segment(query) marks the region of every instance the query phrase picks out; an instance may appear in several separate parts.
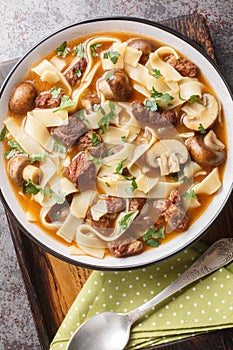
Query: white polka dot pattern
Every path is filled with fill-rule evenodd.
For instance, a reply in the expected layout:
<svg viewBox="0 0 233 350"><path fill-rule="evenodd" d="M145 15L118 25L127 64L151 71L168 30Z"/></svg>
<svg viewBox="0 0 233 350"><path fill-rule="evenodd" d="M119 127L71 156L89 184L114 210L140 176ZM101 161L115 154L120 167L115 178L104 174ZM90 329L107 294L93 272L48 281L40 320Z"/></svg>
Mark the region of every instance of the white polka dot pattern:
<svg viewBox="0 0 233 350"><path fill-rule="evenodd" d="M233 326L233 302L232 298L233 286L233 263L189 286L149 312L132 326L130 341L127 348L136 349L143 347L156 345L165 343L186 337L194 336L202 332ZM51 345L51 350L65 349L69 338L78 326L87 319L100 312L105 311L128 312L150 299L174 280L189 266L198 258L205 248L202 244L198 243L193 247L184 251L177 256L153 266L134 271L102 272L94 271L89 278L70 310L62 324Z"/></svg>

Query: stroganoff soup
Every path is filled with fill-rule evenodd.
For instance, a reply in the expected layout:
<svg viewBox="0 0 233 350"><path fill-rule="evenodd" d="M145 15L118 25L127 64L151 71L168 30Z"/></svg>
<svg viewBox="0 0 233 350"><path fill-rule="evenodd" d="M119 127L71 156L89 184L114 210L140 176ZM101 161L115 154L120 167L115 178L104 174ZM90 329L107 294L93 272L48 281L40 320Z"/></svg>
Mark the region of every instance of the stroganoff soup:
<svg viewBox="0 0 233 350"><path fill-rule="evenodd" d="M115 33L98 35L63 43L31 68L27 77L13 89L9 102L9 108L1 134L4 145L4 156L8 174L15 192L28 220L37 224L50 234L54 234L70 246L70 255L90 255L102 259L107 253L116 257L125 257L141 253L146 249L156 249L167 240L184 231L198 218L220 188L223 169L226 156L224 122L219 101L201 73L200 68L172 48L147 38Z"/></svg>

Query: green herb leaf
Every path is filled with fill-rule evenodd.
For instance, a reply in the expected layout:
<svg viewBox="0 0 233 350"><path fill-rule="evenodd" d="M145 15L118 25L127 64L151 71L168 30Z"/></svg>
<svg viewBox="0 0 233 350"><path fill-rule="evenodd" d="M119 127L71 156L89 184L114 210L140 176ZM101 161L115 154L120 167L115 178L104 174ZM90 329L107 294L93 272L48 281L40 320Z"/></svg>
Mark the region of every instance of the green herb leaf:
<svg viewBox="0 0 233 350"><path fill-rule="evenodd" d="M57 56L61 56L64 57L69 53L69 49L67 47L67 41L64 41L56 50L56 52Z"/></svg>
<svg viewBox="0 0 233 350"><path fill-rule="evenodd" d="M79 78L80 78L82 74L80 69L78 67L75 71L76 76Z"/></svg>
<svg viewBox="0 0 233 350"><path fill-rule="evenodd" d="M102 43L98 43L91 45L90 48L92 52L92 56L95 57L99 56L98 55L98 52L97 54L96 49L102 46L104 44Z"/></svg>
<svg viewBox="0 0 233 350"><path fill-rule="evenodd" d="M197 197L195 192L193 189L189 191L184 193L183 196L185 199L189 200L193 199L197 199Z"/></svg>
<svg viewBox="0 0 233 350"><path fill-rule="evenodd" d="M105 183L107 187L111 187L111 185L107 182L105 182Z"/></svg>
<svg viewBox="0 0 233 350"><path fill-rule="evenodd" d="M98 158L93 157L92 160L92 162L96 165L104 166L107 167L111 167L109 165L105 164L103 160L102 161L102 157Z"/></svg>
<svg viewBox="0 0 233 350"><path fill-rule="evenodd" d="M73 55L78 56L80 58L84 58L85 54L85 53L82 43L80 43L75 47L74 47L73 51Z"/></svg>
<svg viewBox="0 0 233 350"><path fill-rule="evenodd" d="M201 134L206 134L206 131L202 124L200 123L198 127L198 131L199 130Z"/></svg>
<svg viewBox="0 0 233 350"><path fill-rule="evenodd" d="M179 99L183 101L187 101L181 97L180 90L179 93Z"/></svg>
<svg viewBox="0 0 233 350"><path fill-rule="evenodd" d="M119 234L123 231L129 228L133 221L135 217L138 212L139 211L131 211L133 212L126 213L119 222L118 225L119 223L119 229L118 234Z"/></svg>
<svg viewBox="0 0 233 350"><path fill-rule="evenodd" d="M128 160L128 158L125 158L125 159L119 162L117 167L116 168L116 172L120 175L122 175L123 170L124 166L123 167L124 162Z"/></svg>
<svg viewBox="0 0 233 350"><path fill-rule="evenodd" d="M5 138L7 129L6 126L6 124L1 131L0 136L0 141L1 141Z"/></svg>
<svg viewBox="0 0 233 350"><path fill-rule="evenodd" d="M124 142L127 142L126 136L121 136L121 140Z"/></svg>
<svg viewBox="0 0 233 350"><path fill-rule="evenodd" d="M8 146L12 149L10 150L9 150L4 153L4 157L7 159L9 159L13 157L16 153L18 153L22 154L27 155L27 154L15 140L9 139L7 142Z"/></svg>
<svg viewBox="0 0 233 350"><path fill-rule="evenodd" d="M161 78L162 76L162 75L159 69L152 69L153 74L151 75L157 79Z"/></svg>
<svg viewBox="0 0 233 350"><path fill-rule="evenodd" d="M110 59L113 64L117 64L116 63L118 60L119 56L121 56L121 54L117 51L107 51L109 52L105 52L103 56L104 59Z"/></svg>
<svg viewBox="0 0 233 350"><path fill-rule="evenodd" d="M174 181L177 182L178 182L179 176L177 172L175 173L173 173L172 176Z"/></svg>
<svg viewBox="0 0 233 350"><path fill-rule="evenodd" d="M109 113L106 114L105 110L100 106L100 109L103 116L98 122L99 130L100 134L103 135L105 131L104 132L104 127L107 131L109 129L109 125L112 120L114 119L115 115L115 103L111 101L109 103L110 110Z"/></svg>
<svg viewBox="0 0 233 350"><path fill-rule="evenodd" d="M203 102L199 99L197 95L191 95L188 101L189 103L194 104L192 103L197 102L199 104L203 104Z"/></svg>
<svg viewBox="0 0 233 350"><path fill-rule="evenodd" d="M98 136L94 133L92 135L92 143L94 147L97 147L100 143Z"/></svg>
<svg viewBox="0 0 233 350"><path fill-rule="evenodd" d="M40 192L41 193L45 195L51 196L55 198L55 199L58 204L62 204L65 200L65 199L64 195L55 193L51 188L47 187L45 187L43 188L36 184L31 180L30 181L30 178L28 182L24 182L22 183L22 187L23 193L27 193L35 195Z"/></svg>
<svg viewBox="0 0 233 350"><path fill-rule="evenodd" d="M69 96L65 95L64 94L61 98L61 102L59 107L52 112L54 112L65 109L67 108L75 105L75 102L70 99Z"/></svg>
<svg viewBox="0 0 233 350"><path fill-rule="evenodd" d="M152 92L151 97L156 100L157 103L162 102L167 102L174 99L175 98L167 93L164 94L156 90L155 89L153 86L151 92Z"/></svg>
<svg viewBox="0 0 233 350"><path fill-rule="evenodd" d="M58 152L64 154L67 152L66 148L61 141L60 141L56 138L54 138L54 140L53 151Z"/></svg>
<svg viewBox="0 0 233 350"><path fill-rule="evenodd" d="M52 98L59 98L57 97L61 94L62 90L61 88L55 88L55 87L51 89L50 93L52 94Z"/></svg>
<svg viewBox="0 0 233 350"><path fill-rule="evenodd" d="M131 183L131 187L133 193L138 187L136 181L136 177L134 177L130 180L133 181Z"/></svg>
<svg viewBox="0 0 233 350"><path fill-rule="evenodd" d="M165 237L165 227L161 227L160 229L151 227L147 231L142 237L145 243L150 246L154 247L158 247L160 244L160 242L156 239L164 239Z"/></svg>
<svg viewBox="0 0 233 350"><path fill-rule="evenodd" d="M159 110L158 109L158 106L156 102L152 100L146 100L145 104L148 110L155 111Z"/></svg>
<svg viewBox="0 0 233 350"><path fill-rule="evenodd" d="M30 162L31 164L37 161L41 161L40 162L44 161L45 157L45 154L32 154L30 157Z"/></svg>
<svg viewBox="0 0 233 350"><path fill-rule="evenodd" d="M105 79L106 81L111 78L114 74L114 72L115 71L111 70L106 74Z"/></svg>

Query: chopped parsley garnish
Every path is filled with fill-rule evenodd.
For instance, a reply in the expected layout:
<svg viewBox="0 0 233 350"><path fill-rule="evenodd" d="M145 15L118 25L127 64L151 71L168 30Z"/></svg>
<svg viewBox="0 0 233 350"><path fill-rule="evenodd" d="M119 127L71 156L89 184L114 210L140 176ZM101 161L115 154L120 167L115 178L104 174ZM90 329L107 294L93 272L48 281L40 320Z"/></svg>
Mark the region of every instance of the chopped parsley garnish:
<svg viewBox="0 0 233 350"><path fill-rule="evenodd" d="M98 123L99 129L100 134L103 135L105 131L104 132L104 127L107 131L109 129L109 125L112 120L114 119L115 115L115 103L111 101L109 103L110 110L107 114L105 111L100 105L100 109L103 116L99 121Z"/></svg>
<svg viewBox="0 0 233 350"><path fill-rule="evenodd" d="M179 176L178 172L174 173L172 175L174 181L177 182L178 182Z"/></svg>
<svg viewBox="0 0 233 350"><path fill-rule="evenodd" d="M75 71L76 76L79 78L82 76L82 73L80 69L78 67Z"/></svg>
<svg viewBox="0 0 233 350"><path fill-rule="evenodd" d="M94 157L91 159L94 164L97 165L101 166L110 167L110 166L104 163L101 156L99 157L101 158L96 158Z"/></svg>
<svg viewBox="0 0 233 350"><path fill-rule="evenodd" d="M157 240L160 239L164 239L165 237L165 228L163 227L159 228L161 229L150 227L147 231L142 237L145 243L150 246L153 247L158 247L160 244L161 243Z"/></svg>
<svg viewBox="0 0 233 350"><path fill-rule="evenodd" d="M198 131L199 130L201 134L206 134L206 131L202 124L200 123L198 127Z"/></svg>
<svg viewBox="0 0 233 350"><path fill-rule="evenodd" d="M133 212L126 213L119 222L119 227L118 234L119 234L123 231L129 228L133 221L137 213L137 211L131 211Z"/></svg>
<svg viewBox="0 0 233 350"><path fill-rule="evenodd" d="M113 64L117 64L116 63L118 60L119 56L121 56L121 54L117 51L107 51L109 52L105 52L103 56L104 59L110 59Z"/></svg>
<svg viewBox="0 0 233 350"><path fill-rule="evenodd" d="M32 154L30 157L30 162L31 164L37 161L42 162L43 162L45 158L45 154Z"/></svg>
<svg viewBox="0 0 233 350"><path fill-rule="evenodd" d="M121 136L121 140L124 142L127 142L126 136Z"/></svg>
<svg viewBox="0 0 233 350"><path fill-rule="evenodd" d="M189 191L184 193L183 196L185 199L189 200L193 199L197 199L197 197L195 192L193 189Z"/></svg>
<svg viewBox="0 0 233 350"><path fill-rule="evenodd" d="M67 108L75 105L75 102L70 99L69 96L65 95L64 94L61 98L61 102L59 107L52 112L54 112L65 109Z"/></svg>
<svg viewBox="0 0 233 350"><path fill-rule="evenodd" d="M1 141L5 138L7 129L5 125L1 131L0 136L0 141Z"/></svg>
<svg viewBox="0 0 233 350"><path fill-rule="evenodd" d="M199 104L203 104L203 102L199 99L197 95L191 95L188 101L189 103L194 104L192 103L197 102Z"/></svg>
<svg viewBox="0 0 233 350"><path fill-rule="evenodd" d="M12 149L5 151L4 156L6 159L10 159L11 158L17 153L18 153L22 154L27 155L27 154L21 147L18 143L17 141L10 139L7 141L7 145Z"/></svg>
<svg viewBox="0 0 233 350"><path fill-rule="evenodd" d="M187 101L185 99L181 97L180 90L179 93L179 99L183 101Z"/></svg>
<svg viewBox="0 0 233 350"><path fill-rule="evenodd" d="M105 79L106 81L111 78L114 74L114 72L115 71L111 70L106 74Z"/></svg>
<svg viewBox="0 0 233 350"><path fill-rule="evenodd" d="M36 184L31 180L30 181L30 178L28 182L22 182L22 189L23 193L26 193L35 195L40 192L41 193L45 195L47 195L54 198L58 204L62 204L65 200L65 199L64 195L55 193L51 188L47 187L45 187L43 188Z"/></svg>
<svg viewBox="0 0 233 350"><path fill-rule="evenodd" d="M92 56L95 57L99 56L98 55L98 52L97 54L96 49L102 46L104 44L102 43L98 43L91 45L90 48L92 52Z"/></svg>
<svg viewBox="0 0 233 350"><path fill-rule="evenodd" d="M60 141L56 138L54 138L54 142L53 149L56 153L57 152L64 154L67 152L66 148L61 141Z"/></svg>
<svg viewBox="0 0 233 350"><path fill-rule="evenodd" d="M156 102L152 100L146 100L145 104L148 110L155 111L159 110L158 109L158 106Z"/></svg>
<svg viewBox="0 0 233 350"><path fill-rule="evenodd" d="M97 147L100 143L98 136L94 133L92 135L92 143L94 147Z"/></svg>
<svg viewBox="0 0 233 350"><path fill-rule="evenodd" d="M111 187L111 185L107 182L105 182L105 183L107 187Z"/></svg>
<svg viewBox="0 0 233 350"><path fill-rule="evenodd" d="M125 158L125 159L119 162L117 167L116 168L116 172L120 175L122 175L123 170L124 166L124 162L128 160L128 158Z"/></svg>
<svg viewBox="0 0 233 350"><path fill-rule="evenodd" d="M131 177L133 178L124 177L128 180L131 181L131 187L127 188L126 191L128 194L132 194L138 187L136 180L136 177Z"/></svg>
<svg viewBox="0 0 233 350"><path fill-rule="evenodd" d="M161 78L162 76L162 75L159 69L152 69L153 74L151 75L157 79Z"/></svg>
<svg viewBox="0 0 233 350"><path fill-rule="evenodd" d="M65 57L69 52L70 51L68 47L67 49L67 41L65 41L56 49L56 53L58 57L59 56Z"/></svg>
<svg viewBox="0 0 233 350"><path fill-rule="evenodd" d="M174 99L175 98L167 93L164 93L164 94L158 91L153 87L151 91L151 98L154 100L146 100L146 102L145 104L147 108L148 109L152 111L157 111L158 107L159 106L160 106L162 102L169 102L169 101ZM169 103L169 106L171 106L173 105Z"/></svg>
<svg viewBox="0 0 233 350"><path fill-rule="evenodd" d="M51 89L50 93L52 94L52 98L59 98L57 97L61 94L62 90L61 88L55 88L55 87Z"/></svg>
<svg viewBox="0 0 233 350"><path fill-rule="evenodd" d="M80 43L75 47L74 47L73 51L73 55L78 56L80 58L84 58L85 53L82 43Z"/></svg>

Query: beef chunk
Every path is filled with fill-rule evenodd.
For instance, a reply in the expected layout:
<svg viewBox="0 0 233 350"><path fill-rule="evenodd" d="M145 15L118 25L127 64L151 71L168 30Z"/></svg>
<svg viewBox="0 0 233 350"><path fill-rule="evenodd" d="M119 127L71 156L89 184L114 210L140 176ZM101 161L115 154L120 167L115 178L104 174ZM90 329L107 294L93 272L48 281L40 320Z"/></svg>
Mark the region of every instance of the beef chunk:
<svg viewBox="0 0 233 350"><path fill-rule="evenodd" d="M134 255L139 254L144 250L144 243L140 240L134 240L130 242L131 241L127 240L121 242L117 240L118 241L109 242L108 244L108 248L110 252L111 253L116 257L120 258Z"/></svg>
<svg viewBox="0 0 233 350"><path fill-rule="evenodd" d="M52 108L59 107L61 102L61 98L63 94L62 92L57 96L59 97L54 98L52 94L53 93L48 92L44 92L40 94L39 94L35 101L35 106L38 108Z"/></svg>
<svg viewBox="0 0 233 350"><path fill-rule="evenodd" d="M184 208L181 197L178 191L179 190L173 190L170 195L168 199L161 199L155 200L154 205L155 209L157 210L159 214L171 228L178 230L185 230L188 226L190 217L190 213Z"/></svg>
<svg viewBox="0 0 233 350"><path fill-rule="evenodd" d="M97 221L93 219L91 212L91 207L87 212L85 220L86 224L87 223L91 226L97 229L105 230L106 229L111 228L112 224L111 217L107 214L104 215L100 217L101 218Z"/></svg>
<svg viewBox="0 0 233 350"><path fill-rule="evenodd" d="M111 213L116 213L121 211L125 209L126 205L126 203L124 199L116 197L111 196L107 196L106 198L107 208L108 212Z"/></svg>
<svg viewBox="0 0 233 350"><path fill-rule="evenodd" d="M107 150L106 146L102 141L102 139L100 135L92 130L89 130L86 134L79 138L78 145L81 151L88 150L91 155L96 158L102 158L106 156L107 154Z"/></svg>
<svg viewBox="0 0 233 350"><path fill-rule="evenodd" d="M182 58L180 58L176 59L175 56L171 55L164 59L172 66L183 76L187 76L192 78L197 76L198 69L196 65L192 62L186 59Z"/></svg>
<svg viewBox="0 0 233 350"><path fill-rule="evenodd" d="M85 123L81 121L81 120L78 116L74 115L68 117L68 125L64 125L52 128L50 130L51 135L54 136L68 148L72 146L87 130Z"/></svg>
<svg viewBox="0 0 233 350"><path fill-rule="evenodd" d="M141 211L141 210L145 204L146 202L146 198L133 198L131 199L130 200L129 205L129 209L127 210L131 211L135 211L137 210Z"/></svg>
<svg viewBox="0 0 233 350"><path fill-rule="evenodd" d="M79 79L81 79L82 76L85 71L87 66L87 62L85 58L81 58L78 62L73 65L70 69L66 71L64 75L70 85L73 87Z"/></svg>
<svg viewBox="0 0 233 350"><path fill-rule="evenodd" d="M96 176L96 170L95 166L91 160L88 160L87 155L86 157L85 152L81 152L74 158L73 159L69 165L69 166L64 169L64 175L72 182L73 182L76 187L77 188L82 192L89 190L95 190Z"/></svg>
<svg viewBox="0 0 233 350"><path fill-rule="evenodd" d="M154 111L149 110L144 104L138 101L133 101L131 105L132 109L132 111L136 119L145 123L149 123L155 126L161 127L164 126L168 126L171 124L175 124L176 122L176 116L174 112L170 111L164 111L160 112Z"/></svg>

